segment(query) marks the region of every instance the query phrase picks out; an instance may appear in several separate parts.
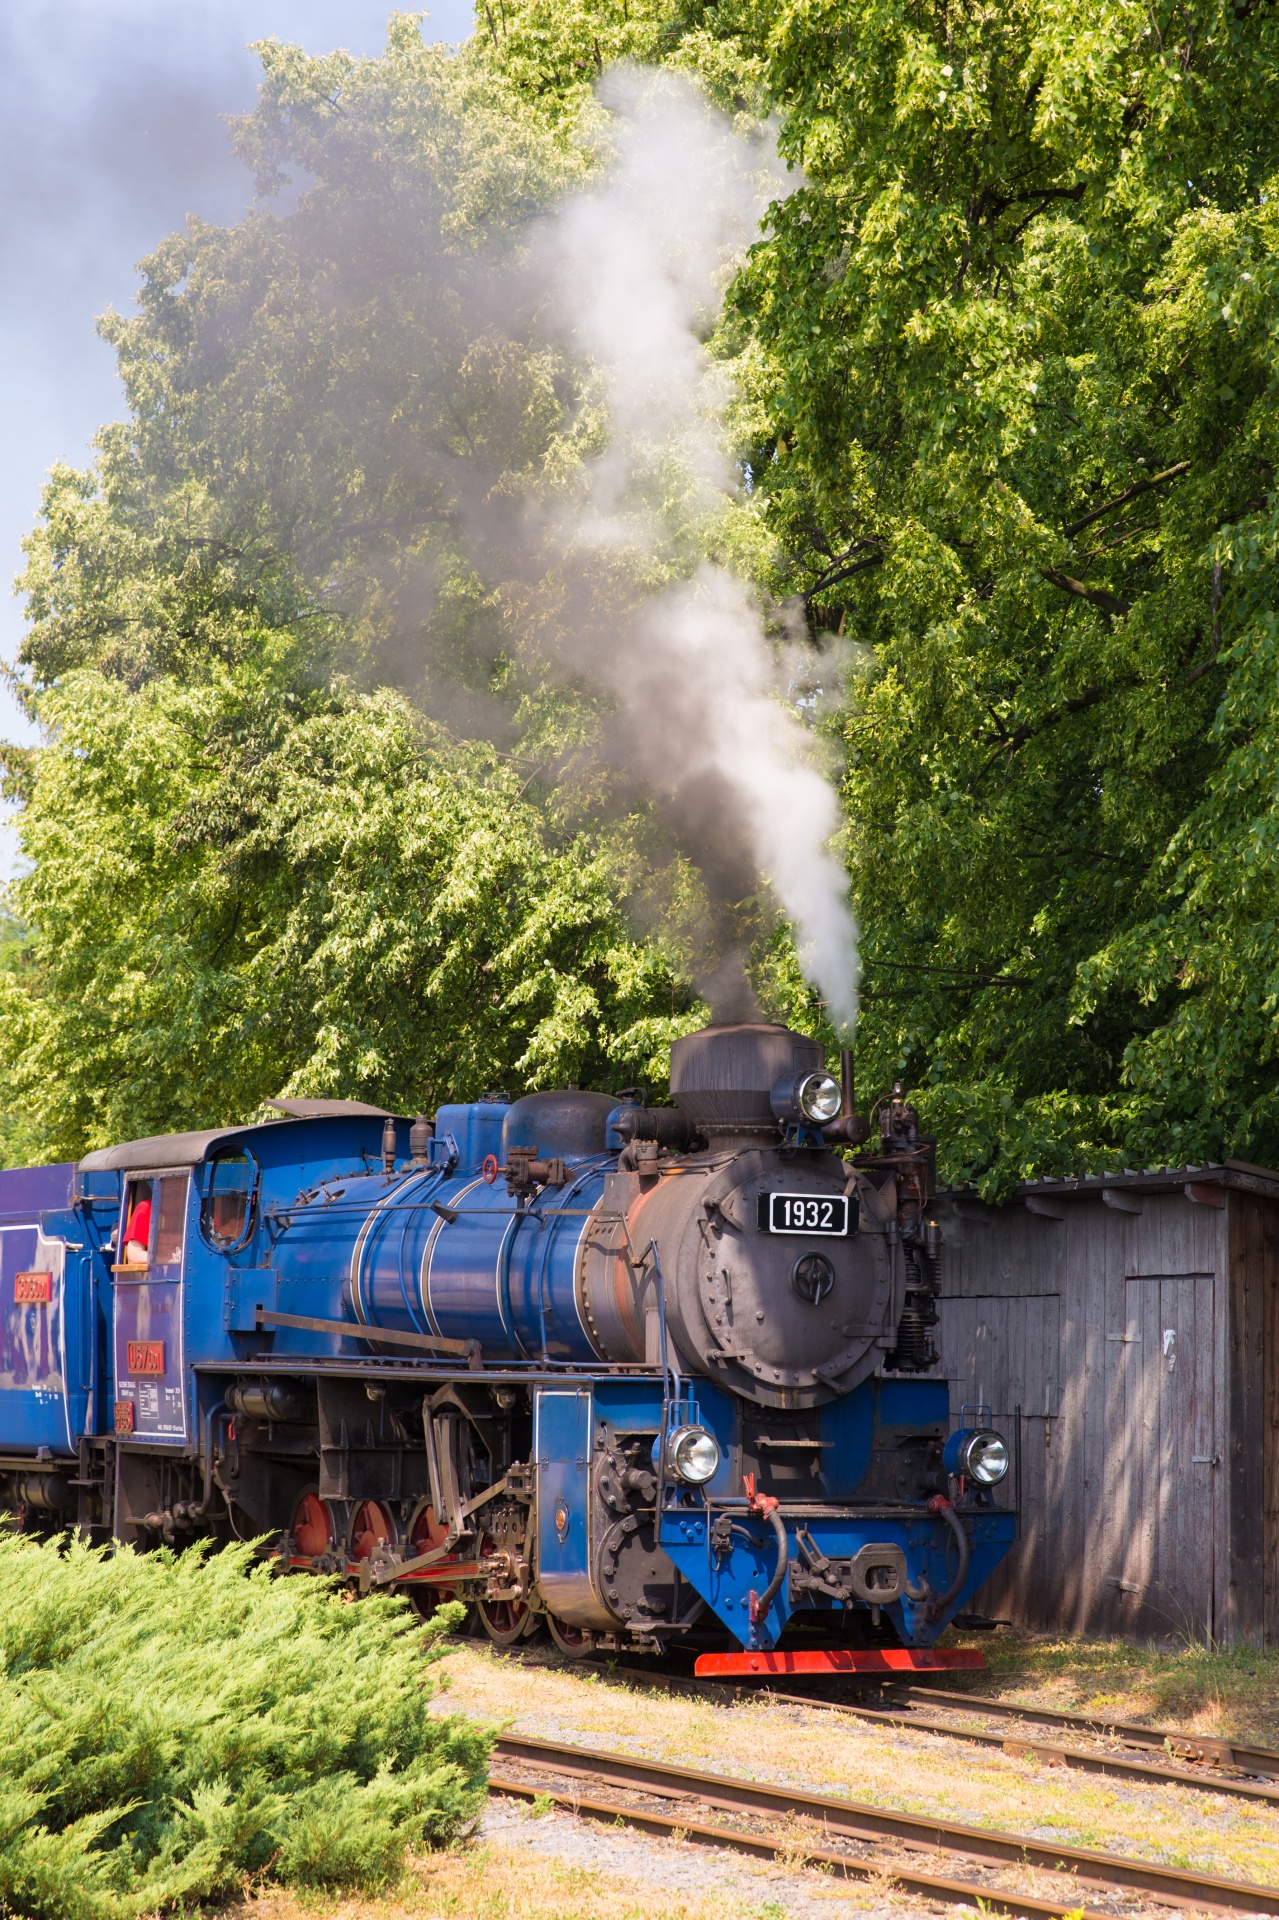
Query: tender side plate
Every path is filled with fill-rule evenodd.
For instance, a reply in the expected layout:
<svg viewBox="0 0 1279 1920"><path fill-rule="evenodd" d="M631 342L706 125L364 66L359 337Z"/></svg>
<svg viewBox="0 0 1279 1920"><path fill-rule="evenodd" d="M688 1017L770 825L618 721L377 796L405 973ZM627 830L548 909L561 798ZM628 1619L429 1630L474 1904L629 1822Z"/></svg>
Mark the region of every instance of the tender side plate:
<svg viewBox="0 0 1279 1920"><path fill-rule="evenodd" d="M849 1231L849 1204L847 1195L773 1192L762 1192L759 1196L758 1227L763 1232L792 1235L846 1237Z"/></svg>

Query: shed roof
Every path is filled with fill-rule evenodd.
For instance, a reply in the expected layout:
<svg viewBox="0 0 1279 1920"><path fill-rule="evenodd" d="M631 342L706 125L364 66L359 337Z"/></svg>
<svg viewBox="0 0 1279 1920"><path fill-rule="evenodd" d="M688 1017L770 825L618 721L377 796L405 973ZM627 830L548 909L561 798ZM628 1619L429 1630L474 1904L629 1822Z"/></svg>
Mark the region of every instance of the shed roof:
<svg viewBox="0 0 1279 1920"><path fill-rule="evenodd" d="M941 1189L938 1196L992 1208L1019 1203L1030 1205L1036 1200L1048 1201L1096 1197L1115 1190L1163 1192L1187 1191L1198 1186L1255 1192L1279 1199L1279 1171L1240 1160L1228 1159L1221 1162L1175 1167L1131 1168L1077 1177L1051 1178L1021 1182L1006 1202L985 1202L971 1184Z"/></svg>

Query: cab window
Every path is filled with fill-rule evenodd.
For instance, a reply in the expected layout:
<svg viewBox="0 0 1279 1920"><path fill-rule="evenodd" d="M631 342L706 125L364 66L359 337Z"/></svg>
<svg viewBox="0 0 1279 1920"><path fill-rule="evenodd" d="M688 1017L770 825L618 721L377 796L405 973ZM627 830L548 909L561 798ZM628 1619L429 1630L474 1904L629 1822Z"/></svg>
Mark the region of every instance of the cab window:
<svg viewBox="0 0 1279 1920"><path fill-rule="evenodd" d="M181 1263L186 1210L187 1175L178 1175L141 1179L130 1182L125 1207L121 1265L127 1267L175 1266Z"/></svg>
<svg viewBox="0 0 1279 1920"><path fill-rule="evenodd" d="M155 1217L153 1263L158 1266L173 1266L181 1263L186 1213L187 1175L164 1177L156 1183L159 1189L158 1206Z"/></svg>
<svg viewBox="0 0 1279 1920"><path fill-rule="evenodd" d="M130 1183L126 1196L123 1227L120 1246L120 1258L123 1265L133 1267L145 1267L149 1265L152 1234L154 1188L156 1183L150 1180L139 1180Z"/></svg>
<svg viewBox="0 0 1279 1920"><path fill-rule="evenodd" d="M230 1247L245 1237L251 1224L251 1211L256 1187L256 1165L244 1152L229 1152L215 1157L211 1164L202 1213L202 1230L206 1239L216 1248Z"/></svg>

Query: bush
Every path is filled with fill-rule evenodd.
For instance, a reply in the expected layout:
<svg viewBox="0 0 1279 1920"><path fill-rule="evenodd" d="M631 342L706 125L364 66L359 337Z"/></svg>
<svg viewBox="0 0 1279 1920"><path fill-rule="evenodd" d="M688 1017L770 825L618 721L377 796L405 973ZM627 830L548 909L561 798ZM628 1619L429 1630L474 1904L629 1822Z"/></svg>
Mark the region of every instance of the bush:
<svg viewBox="0 0 1279 1920"><path fill-rule="evenodd" d="M293 1885L377 1889L399 1873L408 1849L447 1843L473 1815L484 1794L489 1737L459 1719L430 1716L432 1646L453 1608L424 1629L401 1600L378 1596L345 1606L318 1580L279 1577L248 1548L143 1554L0 1536L0 1863L0 1910L70 1920L126 1920L167 1907L234 1895L252 1874Z"/></svg>

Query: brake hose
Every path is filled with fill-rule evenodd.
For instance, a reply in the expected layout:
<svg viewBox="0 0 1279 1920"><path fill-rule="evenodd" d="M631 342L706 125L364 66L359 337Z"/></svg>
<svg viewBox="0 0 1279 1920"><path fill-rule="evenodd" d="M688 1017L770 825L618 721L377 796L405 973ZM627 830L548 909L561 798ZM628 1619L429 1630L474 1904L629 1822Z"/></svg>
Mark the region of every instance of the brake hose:
<svg viewBox="0 0 1279 1920"><path fill-rule="evenodd" d="M750 1618L753 1625L765 1618L786 1577L789 1564L789 1544L784 1521L779 1510L779 1503L772 1497L752 1494L750 1498L750 1510L758 1517L767 1519L777 1537L778 1555L773 1577L762 1594L757 1595L752 1592L750 1599Z"/></svg>
<svg viewBox="0 0 1279 1920"><path fill-rule="evenodd" d="M958 1596L967 1578L970 1564L970 1543L966 1532L950 1501L943 1495L938 1495L929 1500L929 1508L946 1522L957 1543L959 1564L954 1580L944 1594L937 1597L931 1602L930 1613L935 1618Z"/></svg>

